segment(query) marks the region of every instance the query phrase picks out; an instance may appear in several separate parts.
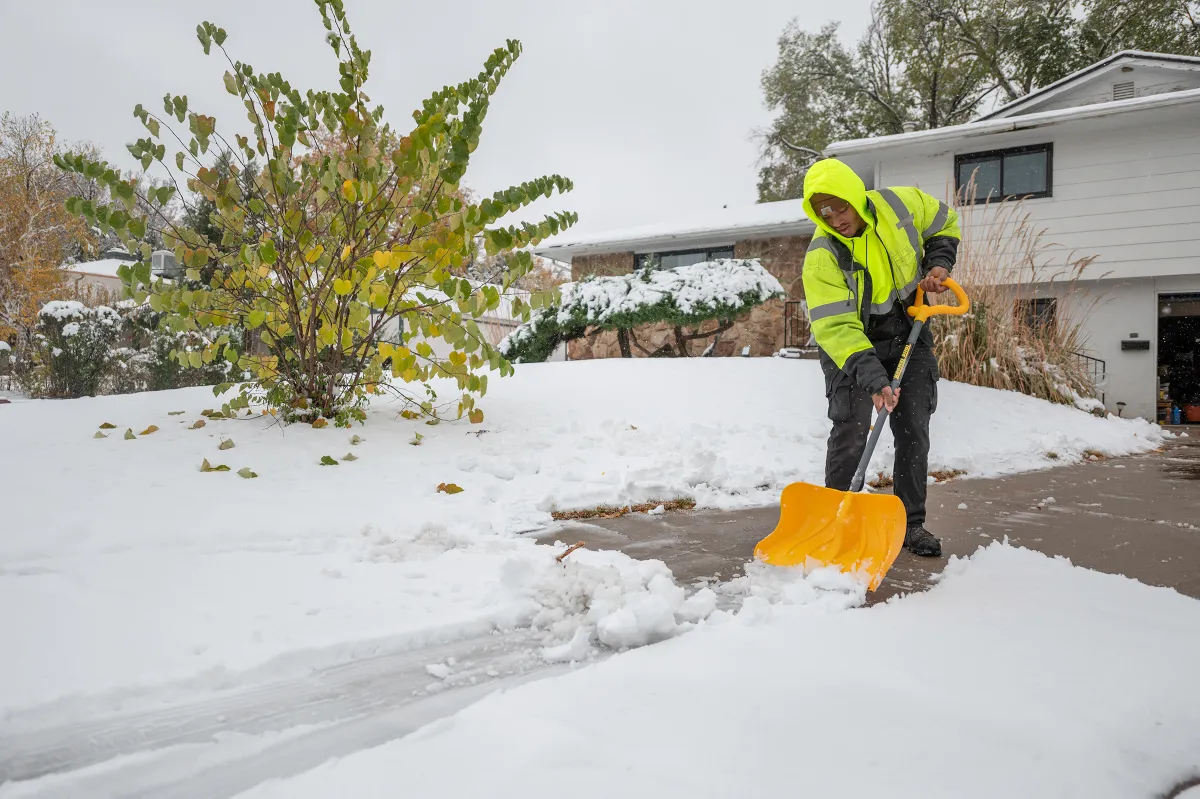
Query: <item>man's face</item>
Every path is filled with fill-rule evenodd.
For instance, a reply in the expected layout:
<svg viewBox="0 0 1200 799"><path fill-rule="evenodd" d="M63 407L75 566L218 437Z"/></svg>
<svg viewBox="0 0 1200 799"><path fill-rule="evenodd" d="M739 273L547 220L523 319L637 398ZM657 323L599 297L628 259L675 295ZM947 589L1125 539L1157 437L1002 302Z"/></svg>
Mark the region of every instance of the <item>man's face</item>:
<svg viewBox="0 0 1200 799"><path fill-rule="evenodd" d="M809 199L812 207L824 222L844 237L853 237L858 235L865 226L865 222L851 204L839 198L826 194L815 194Z"/></svg>

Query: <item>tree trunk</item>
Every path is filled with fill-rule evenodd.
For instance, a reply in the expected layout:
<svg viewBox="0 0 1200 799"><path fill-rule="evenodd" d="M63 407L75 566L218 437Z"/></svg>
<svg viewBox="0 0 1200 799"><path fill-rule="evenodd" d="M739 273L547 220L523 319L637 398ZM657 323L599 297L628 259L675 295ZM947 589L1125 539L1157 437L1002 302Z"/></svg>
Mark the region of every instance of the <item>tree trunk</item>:
<svg viewBox="0 0 1200 799"><path fill-rule="evenodd" d="M622 358L631 358L632 354L629 341L628 332L624 329L618 329L618 340Z"/></svg>
<svg viewBox="0 0 1200 799"><path fill-rule="evenodd" d="M682 328L679 326L675 326L674 330L678 351L678 357L691 357L688 348L688 341L685 337Z"/></svg>

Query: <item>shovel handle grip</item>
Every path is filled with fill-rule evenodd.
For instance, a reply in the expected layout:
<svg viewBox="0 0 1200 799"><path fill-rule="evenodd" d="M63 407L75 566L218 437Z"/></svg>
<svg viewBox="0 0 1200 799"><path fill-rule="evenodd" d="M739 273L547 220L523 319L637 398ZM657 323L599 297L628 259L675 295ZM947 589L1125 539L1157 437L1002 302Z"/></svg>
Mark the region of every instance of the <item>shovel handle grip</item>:
<svg viewBox="0 0 1200 799"><path fill-rule="evenodd" d="M908 309L909 315L921 321L925 321L936 315L964 315L970 310L970 300L960 285L951 278L944 279L944 285L951 290L960 304L956 306L942 305L925 305L925 293L921 287L917 287L915 304Z"/></svg>

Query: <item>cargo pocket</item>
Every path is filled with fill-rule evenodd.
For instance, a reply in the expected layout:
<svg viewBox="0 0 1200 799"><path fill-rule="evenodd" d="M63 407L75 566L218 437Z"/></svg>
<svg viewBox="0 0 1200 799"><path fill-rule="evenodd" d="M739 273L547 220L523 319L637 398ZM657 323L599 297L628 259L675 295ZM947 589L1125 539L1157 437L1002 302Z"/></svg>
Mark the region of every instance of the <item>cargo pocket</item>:
<svg viewBox="0 0 1200 799"><path fill-rule="evenodd" d="M828 417L831 421L840 423L851 421L851 387L849 381L843 381L841 385L834 389L828 397Z"/></svg>

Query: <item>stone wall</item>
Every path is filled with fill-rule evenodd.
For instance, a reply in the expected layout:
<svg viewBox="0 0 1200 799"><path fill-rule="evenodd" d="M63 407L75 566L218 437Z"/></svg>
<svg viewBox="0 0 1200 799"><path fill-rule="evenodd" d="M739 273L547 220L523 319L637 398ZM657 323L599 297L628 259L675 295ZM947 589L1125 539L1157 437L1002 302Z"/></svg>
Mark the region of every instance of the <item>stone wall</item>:
<svg viewBox="0 0 1200 799"><path fill-rule="evenodd" d="M723 334L714 354L718 357L739 354L744 346L749 346L751 357L769 356L783 347L784 339L784 300L773 300L752 309ZM792 237L740 241L735 244L735 258L759 258L763 266L781 282L791 301L803 299L801 272L809 237ZM588 275L618 275L630 273L634 267L634 253L576 257L572 264L572 280L578 280ZM568 357L572 360L621 357L618 335L612 331L602 331L568 343ZM631 349L635 358L660 353L666 347L677 350L675 331L667 325L649 325L635 329ZM687 344L689 356L699 356L711 339L698 339ZM701 330L714 330L719 323L709 321Z"/></svg>

